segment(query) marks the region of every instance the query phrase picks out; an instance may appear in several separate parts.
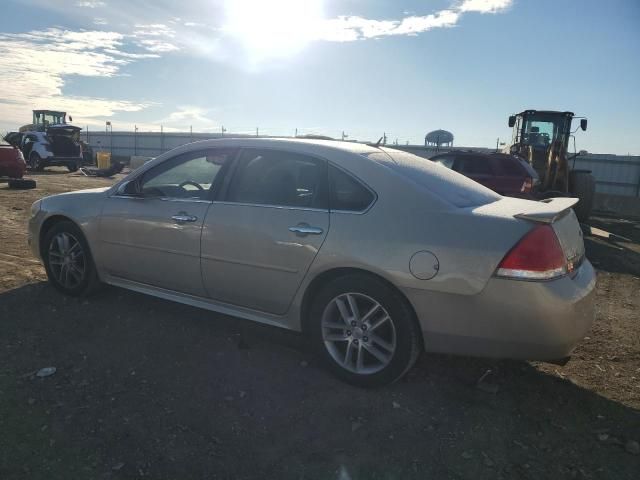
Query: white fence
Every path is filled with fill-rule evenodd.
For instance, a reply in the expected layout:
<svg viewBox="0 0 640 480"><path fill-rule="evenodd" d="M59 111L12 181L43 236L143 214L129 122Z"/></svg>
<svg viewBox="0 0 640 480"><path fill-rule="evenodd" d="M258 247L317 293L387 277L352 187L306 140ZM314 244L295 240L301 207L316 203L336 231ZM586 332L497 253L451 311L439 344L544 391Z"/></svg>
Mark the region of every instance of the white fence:
<svg viewBox="0 0 640 480"><path fill-rule="evenodd" d="M151 133L145 132L82 132L82 138L96 150L111 152L113 156L145 156L154 157L181 145L195 141L222 137L222 133L156 132ZM589 154L575 158L574 168L591 170L596 179L596 191L601 193L640 197L640 156L623 156L604 154ZM414 145L387 145L393 148L398 148L428 158L437 153L437 149ZM481 148L473 148L473 150L488 151L493 151L493 149ZM236 137L251 137L251 135L232 135ZM469 149L466 147L458 147L455 149ZM229 134L224 136L233 136Z"/></svg>

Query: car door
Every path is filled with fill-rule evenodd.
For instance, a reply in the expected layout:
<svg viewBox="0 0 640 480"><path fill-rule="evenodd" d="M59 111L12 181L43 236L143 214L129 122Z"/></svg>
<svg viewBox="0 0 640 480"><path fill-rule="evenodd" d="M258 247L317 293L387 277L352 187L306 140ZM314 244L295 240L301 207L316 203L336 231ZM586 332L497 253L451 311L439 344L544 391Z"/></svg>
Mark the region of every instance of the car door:
<svg viewBox="0 0 640 480"><path fill-rule="evenodd" d="M134 180L135 186L133 195L121 190L106 200L100 222L100 258L103 269L110 275L174 291L205 297L200 268L200 241L203 222L211 203L211 195L221 179L223 167L233 154L234 150L208 149L183 154L167 160L145 172Z"/></svg>
<svg viewBox="0 0 640 480"><path fill-rule="evenodd" d="M213 203L205 219L202 238L202 276L208 295L217 301L274 314L285 314L308 269L326 237L329 227L329 215L327 205L327 164L325 160L287 151L251 148L242 150L234 165L232 174L221 198Z"/></svg>

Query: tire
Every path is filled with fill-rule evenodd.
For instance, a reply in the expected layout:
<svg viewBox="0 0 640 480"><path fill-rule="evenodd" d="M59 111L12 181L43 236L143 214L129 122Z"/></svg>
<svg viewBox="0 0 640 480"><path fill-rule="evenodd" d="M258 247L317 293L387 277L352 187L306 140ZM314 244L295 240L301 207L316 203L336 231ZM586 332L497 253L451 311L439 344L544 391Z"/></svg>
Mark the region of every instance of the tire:
<svg viewBox="0 0 640 480"><path fill-rule="evenodd" d="M573 207L575 213L579 221L583 223L587 221L590 215L593 205L595 193L595 179L591 173L574 171L570 173L569 182L569 190L575 197L579 198L579 202Z"/></svg>
<svg viewBox="0 0 640 480"><path fill-rule="evenodd" d="M40 156L35 152L31 152L30 156L29 157L29 166L32 170L39 171L43 171L44 169L44 164Z"/></svg>
<svg viewBox="0 0 640 480"><path fill-rule="evenodd" d="M397 292L383 281L375 277L363 274L352 274L340 277L321 287L312 300L308 322L305 326L314 350L328 370L347 383L363 387L377 387L393 383L404 375L414 364L422 349L422 337L414 312L406 300ZM357 319L352 319L354 302L359 313ZM378 309L372 309L377 303Z"/></svg>
<svg viewBox="0 0 640 480"><path fill-rule="evenodd" d="M78 162L71 162L73 163L69 163L66 165L69 172L76 172L79 168Z"/></svg>
<svg viewBox="0 0 640 480"><path fill-rule="evenodd" d="M99 287L100 283L87 241L79 228L73 223L69 221L60 221L45 233L42 245L42 258L49 281L56 289L65 294L73 296L83 296L92 293ZM67 246L67 255L63 254ZM65 259L70 257L65 266ZM64 240L65 235L67 239L66 246ZM75 270L69 266L74 264Z"/></svg>
<svg viewBox="0 0 640 480"><path fill-rule="evenodd" d="M31 179L13 179L8 181L9 188L14 189L18 189L23 190L36 188L36 181Z"/></svg>

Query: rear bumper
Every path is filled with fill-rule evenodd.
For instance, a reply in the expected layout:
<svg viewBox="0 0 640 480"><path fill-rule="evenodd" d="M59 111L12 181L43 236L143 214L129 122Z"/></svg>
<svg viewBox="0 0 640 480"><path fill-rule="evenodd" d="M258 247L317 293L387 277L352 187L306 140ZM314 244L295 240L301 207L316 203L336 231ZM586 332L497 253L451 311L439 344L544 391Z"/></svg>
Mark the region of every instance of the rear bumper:
<svg viewBox="0 0 640 480"><path fill-rule="evenodd" d="M568 276L546 282L531 282L492 278L480 294L469 296L437 293L413 289L404 291L413 305L420 321L427 351L487 357L535 360L557 360L569 355L576 345L586 334L594 320L595 272L589 261L585 260L572 277Z"/></svg>

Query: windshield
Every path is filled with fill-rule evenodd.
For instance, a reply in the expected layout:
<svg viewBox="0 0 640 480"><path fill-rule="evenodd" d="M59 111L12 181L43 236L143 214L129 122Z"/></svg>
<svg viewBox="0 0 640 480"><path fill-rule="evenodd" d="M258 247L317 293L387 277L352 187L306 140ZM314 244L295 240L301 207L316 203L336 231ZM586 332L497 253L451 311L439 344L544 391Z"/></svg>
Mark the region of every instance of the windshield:
<svg viewBox="0 0 640 480"><path fill-rule="evenodd" d="M62 124L65 123L65 118L66 114L63 112L34 112L33 117L33 123L36 125L44 126L46 127L50 125Z"/></svg>
<svg viewBox="0 0 640 480"><path fill-rule="evenodd" d="M526 145L530 145L534 147L547 147L561 135L563 131L564 125L567 119L563 117L536 114L531 116L526 116L522 128L522 143Z"/></svg>

